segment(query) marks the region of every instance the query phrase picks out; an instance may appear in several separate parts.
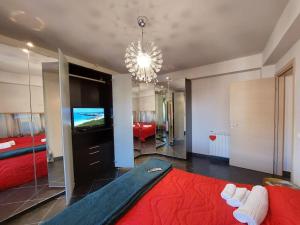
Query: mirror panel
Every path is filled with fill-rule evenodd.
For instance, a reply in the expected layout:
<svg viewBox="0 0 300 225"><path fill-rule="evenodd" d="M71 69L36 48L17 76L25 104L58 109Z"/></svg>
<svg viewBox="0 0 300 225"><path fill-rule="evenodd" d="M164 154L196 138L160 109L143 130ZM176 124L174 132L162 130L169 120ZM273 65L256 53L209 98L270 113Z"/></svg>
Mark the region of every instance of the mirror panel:
<svg viewBox="0 0 300 225"><path fill-rule="evenodd" d="M59 87L58 60L57 58L49 57L33 51L29 51L29 67L32 113L32 122L34 141L35 159L36 171L37 185L43 186L43 195L47 198L64 190L64 176L63 159L61 137L60 102ZM47 161L47 165L44 169L43 159L46 154ZM41 152L41 148L46 148L45 152Z"/></svg>
<svg viewBox="0 0 300 225"><path fill-rule="evenodd" d="M0 95L2 96L0 100L0 201L0 222L5 220L34 206L56 195L63 193L64 189L64 185L63 180L55 179L60 181L59 185L53 185L47 182L52 176L49 162L51 161L50 155L48 149L48 142L55 139L47 135L47 120L46 116L49 106L45 106L44 101L44 94L42 70L42 63L47 62L57 62L57 59L38 54L30 50L11 46L4 44L0 44ZM62 168L58 173L62 178L64 173ZM55 147L59 151L61 146ZM53 101L58 101L59 97Z"/></svg>
<svg viewBox="0 0 300 225"><path fill-rule="evenodd" d="M137 83L133 83L133 126L134 146L135 156L146 154L152 154L156 152L156 141L155 137L156 133L156 123L155 100L155 93L154 84Z"/></svg>
<svg viewBox="0 0 300 225"><path fill-rule="evenodd" d="M180 87L171 87L170 83L171 81L154 85L155 84L151 84L140 83L133 81L133 116L134 152L136 157L143 155L154 155L156 154L185 159L186 159L185 134L185 103L184 80Z"/></svg>
<svg viewBox="0 0 300 225"><path fill-rule="evenodd" d="M28 67L28 52L27 50L2 44L0 44L0 134L0 222L14 215L27 207L27 201L37 194L38 190L36 180L36 168L34 162L35 155L32 146L33 140L32 136L31 115L30 81ZM46 166L46 159L44 165Z"/></svg>

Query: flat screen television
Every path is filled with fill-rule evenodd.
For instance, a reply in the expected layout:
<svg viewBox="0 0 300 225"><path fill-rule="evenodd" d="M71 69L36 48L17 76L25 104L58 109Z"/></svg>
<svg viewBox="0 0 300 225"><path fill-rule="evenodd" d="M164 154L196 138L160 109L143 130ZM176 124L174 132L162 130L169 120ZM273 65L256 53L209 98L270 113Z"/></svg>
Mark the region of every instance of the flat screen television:
<svg viewBox="0 0 300 225"><path fill-rule="evenodd" d="M104 108L73 108L73 128L78 130L79 129L87 129L100 127L105 126L105 119Z"/></svg>

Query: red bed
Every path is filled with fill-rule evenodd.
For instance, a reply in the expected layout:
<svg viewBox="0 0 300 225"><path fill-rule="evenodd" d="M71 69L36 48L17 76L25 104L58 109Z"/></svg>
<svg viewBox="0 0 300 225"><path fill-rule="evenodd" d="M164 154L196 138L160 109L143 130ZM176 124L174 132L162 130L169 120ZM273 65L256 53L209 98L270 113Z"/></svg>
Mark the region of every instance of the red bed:
<svg viewBox="0 0 300 225"><path fill-rule="evenodd" d="M34 180L33 153L26 154L0 160L0 189L1 191L6 189L24 184ZM12 140L14 140L16 144L10 148L0 150L0 154L1 153L12 151L15 151L19 149L31 147L32 145L32 139L30 135L25 137L9 138L1 138L0 143ZM47 176L47 165L46 150L35 152L36 172L37 178ZM43 133L42 135L38 135L34 137L35 141L35 146L45 145L46 144L40 141L46 137Z"/></svg>
<svg viewBox="0 0 300 225"><path fill-rule="evenodd" d="M232 214L234 209L226 204L226 203L219 195L227 182L222 180L207 177L190 173L176 169L172 169L166 177L165 177L157 184L132 207L117 223L117 225L209 225L242 225L234 219ZM269 200L269 211L263 225L300 225L300 191L291 189L284 187L276 187L268 186ZM237 185L250 188L250 185Z"/></svg>
<svg viewBox="0 0 300 225"><path fill-rule="evenodd" d="M134 122L133 125L133 133L134 137L138 138L143 142L145 142L147 137L155 136L156 128L156 124L154 123L148 123L138 122Z"/></svg>

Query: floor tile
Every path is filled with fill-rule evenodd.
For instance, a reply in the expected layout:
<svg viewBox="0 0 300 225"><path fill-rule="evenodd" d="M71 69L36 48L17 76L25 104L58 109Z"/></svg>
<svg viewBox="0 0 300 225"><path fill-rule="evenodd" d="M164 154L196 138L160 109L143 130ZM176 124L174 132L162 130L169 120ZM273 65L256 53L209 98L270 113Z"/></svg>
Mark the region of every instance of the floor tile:
<svg viewBox="0 0 300 225"><path fill-rule="evenodd" d="M47 220L53 217L62 211L66 208L66 205L65 198L59 198L54 200L54 204L50 211L48 213L43 219L43 221Z"/></svg>
<svg viewBox="0 0 300 225"><path fill-rule="evenodd" d="M42 189L31 198L31 200L40 199L46 199L50 197L58 194L59 193L64 191L66 189L62 188L51 188L46 185L42 188Z"/></svg>
<svg viewBox="0 0 300 225"><path fill-rule="evenodd" d="M3 205L0 206L0 221L2 221L8 218L12 215L13 215L16 210L23 205L23 202L20 202L16 203L11 203Z"/></svg>
<svg viewBox="0 0 300 225"><path fill-rule="evenodd" d="M18 225L31 224L38 223L43 220L54 206L55 205L55 201L51 201L47 203L38 207L27 213L7 223L9 225Z"/></svg>

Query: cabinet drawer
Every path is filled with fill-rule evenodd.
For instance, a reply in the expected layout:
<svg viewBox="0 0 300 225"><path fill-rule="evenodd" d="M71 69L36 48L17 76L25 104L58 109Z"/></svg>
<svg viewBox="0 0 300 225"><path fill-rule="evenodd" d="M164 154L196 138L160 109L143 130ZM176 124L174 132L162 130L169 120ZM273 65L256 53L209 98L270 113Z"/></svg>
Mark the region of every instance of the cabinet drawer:
<svg viewBox="0 0 300 225"><path fill-rule="evenodd" d="M77 181L84 180L88 180L92 179L105 171L109 168L113 167L113 142L109 142L99 143L99 140L98 143L86 143L78 148L78 151L74 151L74 166L76 179Z"/></svg>

